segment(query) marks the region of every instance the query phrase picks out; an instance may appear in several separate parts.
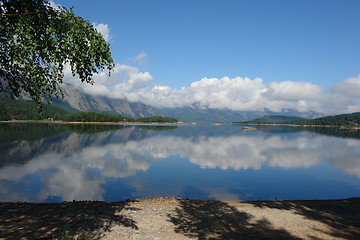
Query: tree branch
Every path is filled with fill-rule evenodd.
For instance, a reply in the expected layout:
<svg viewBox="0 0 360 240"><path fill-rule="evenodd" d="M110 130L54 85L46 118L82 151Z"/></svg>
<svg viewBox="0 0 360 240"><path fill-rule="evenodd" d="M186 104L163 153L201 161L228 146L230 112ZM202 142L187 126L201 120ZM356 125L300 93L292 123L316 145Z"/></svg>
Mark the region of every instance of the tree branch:
<svg viewBox="0 0 360 240"><path fill-rule="evenodd" d="M30 15L34 15L42 12L38 11L36 12L23 13L9 14L0 14L0 16L15 16Z"/></svg>

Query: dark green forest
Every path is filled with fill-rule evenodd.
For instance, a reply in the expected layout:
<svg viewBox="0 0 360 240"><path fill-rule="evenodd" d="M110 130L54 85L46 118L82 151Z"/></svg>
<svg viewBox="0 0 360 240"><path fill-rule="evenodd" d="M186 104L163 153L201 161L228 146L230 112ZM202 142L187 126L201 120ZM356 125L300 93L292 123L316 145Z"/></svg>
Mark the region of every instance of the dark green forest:
<svg viewBox="0 0 360 240"><path fill-rule="evenodd" d="M268 116L264 116L260 118L251 121L241 122L237 122L233 124L286 124L301 125L305 125L336 126L360 126L360 113L353 113L351 114L345 114L330 116L322 117L314 119L301 119L297 118L289 119L292 117L274 116L270 115Z"/></svg>
<svg viewBox="0 0 360 240"><path fill-rule="evenodd" d="M70 114L69 114L62 119L62 120L70 122L130 122L134 121L133 119L125 117L118 115L106 113L88 112L78 112Z"/></svg>
<svg viewBox="0 0 360 240"><path fill-rule="evenodd" d="M152 123L175 123L179 121L174 118L158 116L139 118L135 120L131 118L115 114L94 112L89 112L81 111L73 113L67 111L59 107L55 106L51 104L42 104L42 112L39 112L37 104L32 101L28 100L22 100L12 99L8 97L0 97L0 121L17 120L50 120L70 122L129 122Z"/></svg>
<svg viewBox="0 0 360 240"><path fill-rule="evenodd" d="M282 123L285 121L291 121L302 120L306 120L306 119L299 117L290 116L274 115L266 115L259 118L255 119L251 121L240 122L243 123Z"/></svg>
<svg viewBox="0 0 360 240"><path fill-rule="evenodd" d="M345 126L359 126L360 124L360 113L355 113L351 114L344 114L332 116L323 117L309 120L300 120L290 121L286 121L284 122L290 124L305 125L324 125Z"/></svg>
<svg viewBox="0 0 360 240"><path fill-rule="evenodd" d="M177 119L173 118L159 116L149 117L139 118L135 120L131 118L125 117L124 116L105 113L89 112L77 112L72 114L68 114L63 120L65 121L72 122L128 122L149 123L177 123L178 121Z"/></svg>
<svg viewBox="0 0 360 240"><path fill-rule="evenodd" d="M65 124L67 129L77 133L80 134L93 134L101 132L114 131L126 128L130 127L129 126L119 125L111 125L93 124ZM54 124L57 125L59 124Z"/></svg>
<svg viewBox="0 0 360 240"><path fill-rule="evenodd" d="M37 104L30 100L18 100L12 99L8 97L0 97L0 121L4 121L16 119L17 120L41 120L45 119L62 120L69 112L65 110L50 104L42 104L42 114L38 111Z"/></svg>
<svg viewBox="0 0 360 240"><path fill-rule="evenodd" d="M149 117L139 118L135 121L137 122L148 123L177 123L178 121L178 120L174 118L158 116L153 116L155 117Z"/></svg>
<svg viewBox="0 0 360 240"><path fill-rule="evenodd" d="M28 124L10 123L8 124L0 124L0 144L24 140L34 140L58 135L68 130L66 124L36 124L30 123Z"/></svg>

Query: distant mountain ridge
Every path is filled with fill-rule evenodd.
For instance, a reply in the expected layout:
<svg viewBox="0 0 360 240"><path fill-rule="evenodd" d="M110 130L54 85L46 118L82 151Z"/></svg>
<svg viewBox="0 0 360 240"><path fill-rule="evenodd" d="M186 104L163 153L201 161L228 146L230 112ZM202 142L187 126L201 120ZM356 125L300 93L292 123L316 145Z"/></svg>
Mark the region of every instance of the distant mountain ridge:
<svg viewBox="0 0 360 240"><path fill-rule="evenodd" d="M313 126L311 125L324 126L349 126L356 127L360 126L360 113L353 113L351 114L342 114L338 115L321 117L313 119L307 119L295 117L270 115L264 116L260 118L249 121L237 122L233 122L236 124L287 124L304 125Z"/></svg>
<svg viewBox="0 0 360 240"><path fill-rule="evenodd" d="M293 109L282 109L281 112L274 112L268 109L249 111L241 111L226 109L221 109L205 108L193 105L189 106L173 108L159 108L151 106L141 102L131 102L125 99L117 99L99 95L94 95L86 93L80 88L70 84L63 84L61 88L65 97L61 99L53 99L53 104L71 112L82 111L89 111L115 114L119 114L123 116L137 119L141 117L164 116L178 119L179 121L188 122L208 122L212 123L221 122L234 122L249 121L267 115L277 115L299 117L310 119L324 116L323 114L312 111L304 112L300 112ZM23 93L22 98L25 99L29 99L30 98Z"/></svg>
<svg viewBox="0 0 360 240"><path fill-rule="evenodd" d="M53 100L55 104L69 110L73 109L83 111L106 112L106 113L119 114L124 116L133 118L157 116L163 116L175 118L184 122L223 122L246 121L261 117L265 115L274 115L295 116L305 118L313 118L325 116L322 114L311 111L307 112L299 112L292 109L283 109L280 113L276 113L267 109L260 111L239 111L227 109L221 109L203 108L196 106L190 106L174 108L157 108L141 102L131 102L125 99L115 99L100 95L93 95L85 93L84 91L69 84L63 84L62 89L65 98Z"/></svg>
<svg viewBox="0 0 360 240"><path fill-rule="evenodd" d="M308 120L301 120L289 121L289 123L305 125L325 125L342 126L346 126L359 127L360 125L360 113L354 113L350 114L343 114L331 116L322 117L314 119Z"/></svg>
<svg viewBox="0 0 360 240"><path fill-rule="evenodd" d="M310 119L324 116L323 114L312 111L306 112L299 112L295 110L291 109L283 109L280 113L274 112L268 109L253 111L239 111L227 109L220 109L202 108L191 106L187 107L177 108L162 108L158 110L166 116L170 116L176 118L181 121L188 122L237 122L248 121L259 118L263 116L271 115L278 116L280 115L285 117L303 119Z"/></svg>
<svg viewBox="0 0 360 240"><path fill-rule="evenodd" d="M180 108L163 108L157 109L166 116L170 116L184 122L230 122L233 120L247 120L262 116L260 112L254 111L235 111L227 109L214 109L208 108L186 107Z"/></svg>
<svg viewBox="0 0 360 240"><path fill-rule="evenodd" d="M69 84L65 84L61 86L64 96L64 98L60 99L54 99L53 102L54 104L63 108L70 111L90 111L117 114L124 116L133 118L146 117L161 115L161 113L155 108L140 102L130 102L124 99L117 99L99 95L93 95L85 93L82 89L74 87L75 86Z"/></svg>
<svg viewBox="0 0 360 240"><path fill-rule="evenodd" d="M282 123L286 121L292 121L303 120L307 120L306 118L290 116L274 115L266 115L261 117L247 122L248 123L271 123L269 124L276 123Z"/></svg>
<svg viewBox="0 0 360 240"><path fill-rule="evenodd" d="M69 112L63 109L52 104L43 104L42 109L42 114L39 113L36 103L30 100L12 99L3 95L0 95L0 121L17 120L38 120L47 119L60 120L64 118Z"/></svg>

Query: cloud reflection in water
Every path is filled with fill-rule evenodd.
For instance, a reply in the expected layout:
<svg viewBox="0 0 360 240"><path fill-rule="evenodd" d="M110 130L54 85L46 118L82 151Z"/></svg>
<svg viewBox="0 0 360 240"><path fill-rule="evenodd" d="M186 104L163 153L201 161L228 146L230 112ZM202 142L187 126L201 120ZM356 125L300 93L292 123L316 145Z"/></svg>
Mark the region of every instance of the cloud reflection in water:
<svg viewBox="0 0 360 240"><path fill-rule="evenodd" d="M164 162L171 156L178 156L203 169L240 170L252 169L259 170L265 166L289 169L296 168L309 168L325 162L347 173L360 178L360 141L355 139L347 139L332 137L306 132L275 134L247 134L241 133L229 135L183 137L181 134L173 135L169 132L165 134L139 129L134 127L116 131L93 134L82 134L72 133L64 136L55 142L49 143L43 140L39 141L27 142L28 146L32 144L41 150L38 155L26 160L24 164L3 166L0 170L0 196L2 201L42 201L50 197L59 197L62 201L81 200L103 200L105 191L104 186L109 179L126 179L141 172L146 173L154 164ZM135 181L130 184L138 195L143 188L140 183ZM131 140L130 136L139 136L138 131L148 131L144 136ZM33 179L40 179L40 187L31 189L35 183ZM224 195L233 195L217 189L216 191L222 191ZM46 148L39 147L42 143ZM174 168L167 171L177 171ZM214 191L211 195L218 195ZM181 131L181 127L177 130Z"/></svg>

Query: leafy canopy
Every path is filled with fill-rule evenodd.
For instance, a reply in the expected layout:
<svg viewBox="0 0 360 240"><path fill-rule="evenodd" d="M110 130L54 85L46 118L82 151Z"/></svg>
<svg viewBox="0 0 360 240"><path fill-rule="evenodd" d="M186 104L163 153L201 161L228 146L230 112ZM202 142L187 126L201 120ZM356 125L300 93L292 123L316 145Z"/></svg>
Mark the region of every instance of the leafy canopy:
<svg viewBox="0 0 360 240"><path fill-rule="evenodd" d="M41 101L43 97L51 101L51 97L62 97L59 87L64 75L63 71L65 64L70 65L73 76L77 74L82 82L93 83L92 77L94 73L106 68L110 71L114 66L109 45L103 37L91 24L64 7L54 7L46 0L2 0L0 4L0 92L7 92L13 97L18 97L20 92L24 91L30 94L31 98L41 106Z"/></svg>

